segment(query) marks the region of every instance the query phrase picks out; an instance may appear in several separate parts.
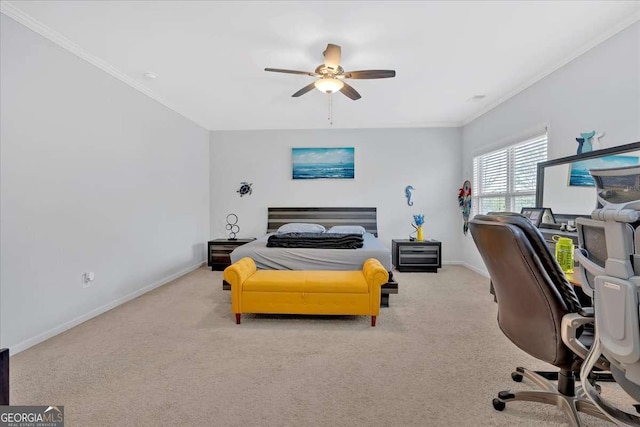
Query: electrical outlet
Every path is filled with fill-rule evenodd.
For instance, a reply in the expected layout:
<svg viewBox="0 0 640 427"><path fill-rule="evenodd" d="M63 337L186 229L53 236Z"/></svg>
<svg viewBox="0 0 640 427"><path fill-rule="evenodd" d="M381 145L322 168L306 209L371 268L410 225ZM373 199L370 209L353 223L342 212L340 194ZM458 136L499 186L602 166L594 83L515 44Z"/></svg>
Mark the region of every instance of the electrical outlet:
<svg viewBox="0 0 640 427"><path fill-rule="evenodd" d="M96 275L92 272L87 272L82 274L82 282L83 288L87 288L91 286L91 282L94 280L95 276Z"/></svg>

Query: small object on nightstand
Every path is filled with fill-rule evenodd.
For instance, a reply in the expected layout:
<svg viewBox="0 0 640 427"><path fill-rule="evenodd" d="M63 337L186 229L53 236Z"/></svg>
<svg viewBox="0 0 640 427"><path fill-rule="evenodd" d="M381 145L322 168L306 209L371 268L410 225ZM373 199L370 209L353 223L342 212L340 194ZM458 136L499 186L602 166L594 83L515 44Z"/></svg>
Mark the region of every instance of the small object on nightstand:
<svg viewBox="0 0 640 427"><path fill-rule="evenodd" d="M240 230L240 228L237 224L238 222L238 218L236 214L232 213L231 213L227 215L226 219L227 223L226 225L226 229L230 231L229 236L229 240L237 240L237 237L236 237Z"/></svg>
<svg viewBox="0 0 640 427"><path fill-rule="evenodd" d="M393 264L398 271L405 272L437 272L437 268L441 268L441 242L433 239L427 239L423 241L415 241L404 239L394 239L392 242L392 260Z"/></svg>
<svg viewBox="0 0 640 427"><path fill-rule="evenodd" d="M212 270L224 270L227 266L231 265L230 254L235 248L255 240L255 238L247 238L243 239L236 239L232 240L228 239L215 239L208 242L208 266L210 266Z"/></svg>
<svg viewBox="0 0 640 427"><path fill-rule="evenodd" d="M416 230L416 235L415 240L420 242L424 240L423 228L424 220L424 214L415 214L413 215L414 221L415 222L411 224Z"/></svg>

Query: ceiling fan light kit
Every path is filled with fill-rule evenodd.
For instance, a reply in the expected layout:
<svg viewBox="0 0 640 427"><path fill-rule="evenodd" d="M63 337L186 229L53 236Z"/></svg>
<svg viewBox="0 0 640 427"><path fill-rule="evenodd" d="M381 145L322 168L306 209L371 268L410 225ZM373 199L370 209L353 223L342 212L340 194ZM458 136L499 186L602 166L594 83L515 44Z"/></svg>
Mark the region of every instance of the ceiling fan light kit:
<svg viewBox="0 0 640 427"><path fill-rule="evenodd" d="M341 90L344 86L344 82L336 78L332 77L324 77L317 80L314 83L315 88L324 93L330 94Z"/></svg>
<svg viewBox="0 0 640 427"><path fill-rule="evenodd" d="M292 97L298 97L310 91L315 87L322 92L332 94L338 91L353 100L357 100L362 97L354 88L341 79L371 79L390 78L395 77L395 70L367 70L346 72L340 65L341 53L341 46L333 44L328 44L326 49L323 53L324 57L324 63L318 66L313 72L271 68L265 68L265 71L292 74L306 75L317 78L317 80L301 89L292 95Z"/></svg>

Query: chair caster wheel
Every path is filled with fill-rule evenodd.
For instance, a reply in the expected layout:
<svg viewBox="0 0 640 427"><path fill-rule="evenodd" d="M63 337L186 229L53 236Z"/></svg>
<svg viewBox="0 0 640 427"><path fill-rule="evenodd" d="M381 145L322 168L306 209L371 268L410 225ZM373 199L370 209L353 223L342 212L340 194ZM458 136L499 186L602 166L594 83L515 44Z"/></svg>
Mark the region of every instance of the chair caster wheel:
<svg viewBox="0 0 640 427"><path fill-rule="evenodd" d="M512 374L511 372L511 377L514 382L522 382L524 376L518 373L514 372Z"/></svg>
<svg viewBox="0 0 640 427"><path fill-rule="evenodd" d="M506 406L505 402L502 401L496 398L495 397L492 401L493 406L495 410L499 411L503 411L504 410Z"/></svg>
<svg viewBox="0 0 640 427"><path fill-rule="evenodd" d="M598 384L596 384L595 380L589 379L589 383L594 387L595 391L599 394L601 394L602 390L602 387Z"/></svg>

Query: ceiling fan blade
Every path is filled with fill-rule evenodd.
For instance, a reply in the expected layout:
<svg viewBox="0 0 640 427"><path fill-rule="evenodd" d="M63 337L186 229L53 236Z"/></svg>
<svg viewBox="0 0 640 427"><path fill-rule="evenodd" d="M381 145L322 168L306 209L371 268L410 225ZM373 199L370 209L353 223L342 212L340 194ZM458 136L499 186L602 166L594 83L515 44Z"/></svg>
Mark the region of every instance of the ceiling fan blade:
<svg viewBox="0 0 640 427"><path fill-rule="evenodd" d="M341 46L333 44L328 44L326 49L323 53L324 57L324 62L325 66L334 70L338 70L340 64L341 54Z"/></svg>
<svg viewBox="0 0 640 427"><path fill-rule="evenodd" d="M396 73L395 70L363 70L361 71L357 71L345 72L344 75L345 78L360 79L371 79L390 78L395 77Z"/></svg>
<svg viewBox="0 0 640 427"><path fill-rule="evenodd" d="M265 71L271 72L286 73L291 74L308 75L314 77L318 76L318 74L312 72L302 71L283 69L269 68L265 68Z"/></svg>
<svg viewBox="0 0 640 427"><path fill-rule="evenodd" d="M344 85L340 90L343 94L353 100L357 100L361 98L361 95L351 86L346 83L342 82L344 83Z"/></svg>
<svg viewBox="0 0 640 427"><path fill-rule="evenodd" d="M315 82L314 82L310 84L301 89L292 95L292 97L298 97L314 89L315 87Z"/></svg>

